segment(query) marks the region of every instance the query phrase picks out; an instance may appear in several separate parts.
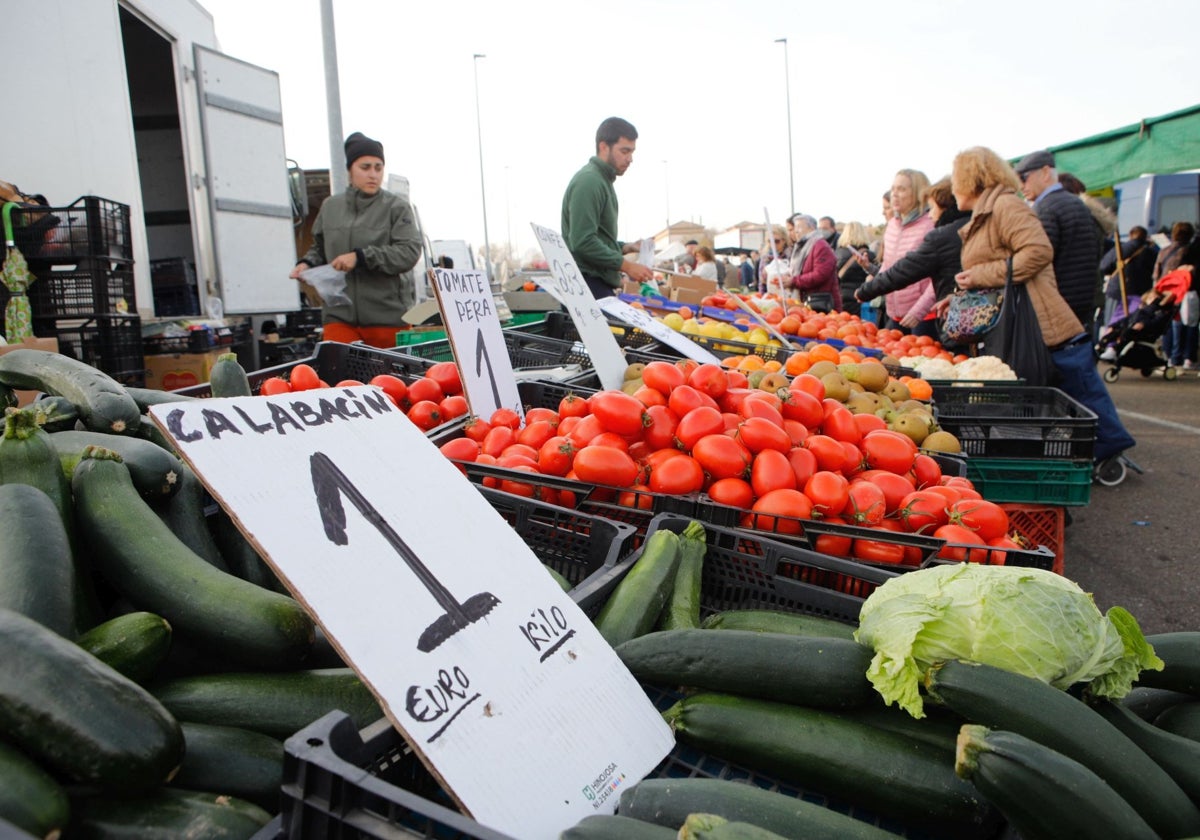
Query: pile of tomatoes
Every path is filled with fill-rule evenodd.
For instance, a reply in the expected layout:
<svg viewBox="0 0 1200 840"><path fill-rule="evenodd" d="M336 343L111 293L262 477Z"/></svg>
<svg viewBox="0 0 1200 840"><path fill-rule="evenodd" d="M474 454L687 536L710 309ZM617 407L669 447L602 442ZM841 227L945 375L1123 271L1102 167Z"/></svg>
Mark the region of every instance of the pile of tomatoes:
<svg viewBox="0 0 1200 840"><path fill-rule="evenodd" d="M469 406L464 396L460 373L454 362L439 362L430 366L422 376L409 382L393 374L380 374L365 382L355 379L344 379L332 385L322 380L316 369L306 363L297 364L290 371L287 378L276 376L265 379L260 385L259 394L264 396L322 388L354 386L366 384L378 387L419 428L425 432L469 413Z"/></svg>
<svg viewBox="0 0 1200 840"><path fill-rule="evenodd" d="M982 499L967 478L943 475L938 462L874 414L852 414L842 402L826 397L822 380L807 374L796 376L788 387L772 391L749 388L745 374L716 364L652 361L641 372L643 386L633 394L615 390L564 397L557 408L531 408L524 417L504 408L487 418L468 417L463 435L442 445L441 450L451 460L496 465L515 474L497 482L501 489L572 507L575 495L521 479L519 473L558 476L612 488L619 503L650 508L655 494L683 495L704 492L716 504L738 509L742 526L787 534L800 534L804 521L814 519L874 528L873 538L828 537L817 548L824 553L883 563L920 563L921 552L888 540L886 532L930 534L947 542L941 557L976 562L1003 562L1005 550L1023 547L1008 536L1008 515L1000 506Z"/></svg>

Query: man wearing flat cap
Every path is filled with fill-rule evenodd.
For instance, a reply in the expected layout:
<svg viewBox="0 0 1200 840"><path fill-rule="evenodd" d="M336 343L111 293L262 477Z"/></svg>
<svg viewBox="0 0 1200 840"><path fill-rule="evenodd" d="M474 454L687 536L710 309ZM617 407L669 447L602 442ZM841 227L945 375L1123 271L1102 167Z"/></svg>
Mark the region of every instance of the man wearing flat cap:
<svg viewBox="0 0 1200 840"><path fill-rule="evenodd" d="M374 347L395 348L397 331L406 328L402 316L415 304L415 286L412 270L421 255L421 240L410 203L402 197L382 189L384 173L383 144L356 131L346 139L344 146L349 185L344 193L326 198L313 225L313 244L290 273L295 280L308 268L327 264L344 274L345 289L343 297L325 300L322 307L323 339L347 343L360 340Z"/></svg>
<svg viewBox="0 0 1200 840"><path fill-rule="evenodd" d="M1021 181L1023 194L1030 200L1053 247L1053 265L1059 291L1088 332L1092 331L1097 290L1100 281L1099 266L1102 254L1102 235L1086 205L1079 197L1063 189L1059 181L1053 154L1045 149L1028 154L1016 164L1016 172Z"/></svg>

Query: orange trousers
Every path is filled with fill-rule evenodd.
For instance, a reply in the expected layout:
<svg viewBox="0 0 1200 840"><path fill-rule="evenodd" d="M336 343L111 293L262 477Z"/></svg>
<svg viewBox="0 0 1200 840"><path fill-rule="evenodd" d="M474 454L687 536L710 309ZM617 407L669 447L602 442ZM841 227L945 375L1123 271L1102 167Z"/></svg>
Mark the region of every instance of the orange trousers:
<svg viewBox="0 0 1200 840"><path fill-rule="evenodd" d="M396 333L407 328L383 326L365 327L358 327L339 322L328 322L323 325L323 340L345 343L351 343L361 341L370 346L387 349L392 349L396 347Z"/></svg>

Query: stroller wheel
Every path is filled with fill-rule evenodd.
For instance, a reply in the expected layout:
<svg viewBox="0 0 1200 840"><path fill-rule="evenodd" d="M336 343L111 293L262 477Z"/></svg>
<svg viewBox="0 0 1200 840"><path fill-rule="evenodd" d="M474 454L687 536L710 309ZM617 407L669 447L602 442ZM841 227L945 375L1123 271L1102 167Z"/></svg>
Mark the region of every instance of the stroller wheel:
<svg viewBox="0 0 1200 840"><path fill-rule="evenodd" d="M1105 459L1097 463L1094 468L1094 479L1104 486L1117 486L1127 478L1127 468L1124 460L1119 454Z"/></svg>
<svg viewBox="0 0 1200 840"><path fill-rule="evenodd" d="M1164 370L1164 379L1168 381L1175 381L1178 377L1178 370L1172 365L1168 365Z"/></svg>
<svg viewBox="0 0 1200 840"><path fill-rule="evenodd" d="M1110 383L1115 382L1119 379L1120 369L1117 367L1109 367L1103 372L1102 377L1104 381Z"/></svg>

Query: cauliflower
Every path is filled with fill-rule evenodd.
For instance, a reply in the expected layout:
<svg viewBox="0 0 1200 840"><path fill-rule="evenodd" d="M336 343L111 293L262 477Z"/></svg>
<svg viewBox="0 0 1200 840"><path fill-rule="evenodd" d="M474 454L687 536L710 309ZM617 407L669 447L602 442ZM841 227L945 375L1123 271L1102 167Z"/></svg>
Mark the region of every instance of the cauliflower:
<svg viewBox="0 0 1200 840"><path fill-rule="evenodd" d="M951 362L938 358L926 358L922 357L914 367L925 380L953 380L957 378L955 367Z"/></svg>
<svg viewBox="0 0 1200 840"><path fill-rule="evenodd" d="M1014 371L997 356L980 356L963 360L955 366L958 379L967 380L1005 380L1010 381L1018 379Z"/></svg>

